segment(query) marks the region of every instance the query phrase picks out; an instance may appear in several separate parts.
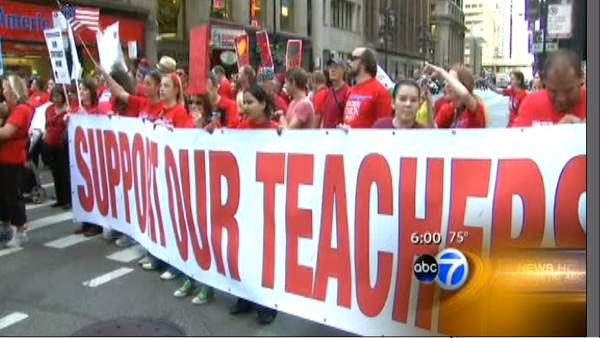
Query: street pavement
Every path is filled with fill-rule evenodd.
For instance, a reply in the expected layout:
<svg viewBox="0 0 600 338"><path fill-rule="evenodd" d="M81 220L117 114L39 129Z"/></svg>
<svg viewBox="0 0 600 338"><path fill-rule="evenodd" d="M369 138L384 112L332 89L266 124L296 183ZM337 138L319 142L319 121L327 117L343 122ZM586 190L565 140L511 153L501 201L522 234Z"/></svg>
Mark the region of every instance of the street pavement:
<svg viewBox="0 0 600 338"><path fill-rule="evenodd" d="M220 336L261 335L331 336L350 335L345 332L287 314L281 313L271 325L261 326L255 322L255 312L239 316L229 316L228 309L235 301L235 297L217 291L213 301L203 305L191 305L191 297L176 299L172 295L179 285L181 280L165 281L159 280L159 273L143 271L137 264L143 253L140 247L121 249L99 237L87 238L72 233L79 225L74 223L72 213L50 208L53 198L53 187L48 172L44 171L41 175L50 196L44 204L27 206L30 230L29 235L30 241L21 249L7 249L0 242L0 336L70 336L83 327L105 320L126 317L140 317L160 319L173 323L183 330L184 334L197 336L212 335ZM508 115L508 99L490 91L476 92L487 103L491 118L490 127L505 127Z"/></svg>

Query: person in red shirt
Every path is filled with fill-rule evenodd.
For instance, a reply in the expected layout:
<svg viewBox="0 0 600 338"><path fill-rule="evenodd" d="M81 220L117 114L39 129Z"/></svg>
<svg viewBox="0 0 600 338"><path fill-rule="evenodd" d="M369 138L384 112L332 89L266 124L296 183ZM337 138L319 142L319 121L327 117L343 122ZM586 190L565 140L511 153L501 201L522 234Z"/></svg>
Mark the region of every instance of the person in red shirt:
<svg viewBox="0 0 600 338"><path fill-rule="evenodd" d="M575 52L568 50L560 50L549 56L545 63L542 78L545 88L529 94L520 107L517 117L512 126L517 127L528 127L538 125L565 123L585 123L587 111L587 95L585 87L581 86L583 75L580 58Z"/></svg>
<svg viewBox="0 0 600 338"><path fill-rule="evenodd" d="M290 94L293 99L288 107L286 115L280 117L280 124L283 128L296 129L305 129L317 127L317 123L313 104L307 96L306 92L308 81L308 74L301 68L297 67L289 70L286 75L286 91Z"/></svg>
<svg viewBox="0 0 600 338"><path fill-rule="evenodd" d="M312 126L312 128L320 128L323 118L323 110L325 106L324 104L327 98L329 91L325 75L322 71L316 71L312 73L312 78L314 86L314 91L313 95L311 99L315 110L315 125Z"/></svg>
<svg viewBox="0 0 600 338"><path fill-rule="evenodd" d="M226 75L225 69L222 66L218 65L213 67L211 72L216 76L219 86L218 85L218 95L227 99L235 101L235 97L233 92L232 85Z"/></svg>
<svg viewBox="0 0 600 338"><path fill-rule="evenodd" d="M214 74L210 73L208 77L206 85L207 93L213 108L212 113L217 120L219 125L229 128L236 128L240 120L238 109L236 102L225 97L219 94L219 83L217 78Z"/></svg>
<svg viewBox="0 0 600 338"><path fill-rule="evenodd" d="M46 85L46 92L50 95L51 92L54 86L56 85L54 80L53 78L49 78Z"/></svg>
<svg viewBox="0 0 600 338"><path fill-rule="evenodd" d="M253 85L257 83L257 75L254 69L249 65L244 65L239 71L235 86L237 90L236 99L236 103L238 106L238 111L241 112L242 108L244 93L247 90Z"/></svg>
<svg viewBox="0 0 600 338"><path fill-rule="evenodd" d="M418 111L421 105L421 93L422 89L416 81L412 80L403 80L398 82L396 96L394 100L394 117L386 117L378 119L373 125L373 128L386 129L415 129L426 128L416 121Z"/></svg>
<svg viewBox="0 0 600 338"><path fill-rule="evenodd" d="M101 114L98 110L98 103L97 88L96 81L90 78L87 78L82 80L79 84L79 94L81 99L82 107L79 107L79 103L78 100L75 104L71 105L71 113L78 113L95 114L93 115Z"/></svg>
<svg viewBox="0 0 600 338"><path fill-rule="evenodd" d="M163 108L159 114L155 123L170 128L194 128L195 126L193 118L188 113L184 105L184 94L181 80L177 74L172 73L162 77L161 83L159 91L161 101L163 102Z"/></svg>
<svg viewBox="0 0 600 338"><path fill-rule="evenodd" d="M103 77L106 81L112 96L116 99L127 104L127 108L123 112L123 116L145 118L151 121L156 120L163 108L163 103L160 99L159 94L160 85L162 77L158 71L149 72L144 79L144 96L133 95L122 87L117 81L100 66L96 69Z"/></svg>
<svg viewBox="0 0 600 338"><path fill-rule="evenodd" d="M490 81L487 86L494 92L500 95L507 96L509 97L509 114L508 127L511 127L514 122L515 117L516 118L519 107L527 95L525 80L523 73L519 71L513 71L511 74L511 82L510 87L505 89L498 88Z"/></svg>
<svg viewBox="0 0 600 338"><path fill-rule="evenodd" d="M245 91L242 105L243 113L247 118L241 121L237 128L240 129L277 129L279 125L270 118L273 113L274 105L268 93L259 86L255 84ZM259 324L265 325L273 322L277 315L277 310L266 307L252 302L242 298L238 298L236 303L230 309L230 314L235 315L248 312L255 308L258 314L257 320Z"/></svg>
<svg viewBox="0 0 600 338"><path fill-rule="evenodd" d="M32 80L30 90L31 93L29 99L29 104L35 108L39 107L49 101L49 95L45 88L45 84L43 79L37 77Z"/></svg>
<svg viewBox="0 0 600 338"><path fill-rule="evenodd" d="M35 108L28 104L26 81L14 75L10 75L2 81L2 91L10 114L0 127L0 221L2 230L12 238L6 245L13 248L18 247L27 240L26 228L25 224L27 220L24 201L21 191L23 177L24 165L27 159L27 147L28 132Z"/></svg>
<svg viewBox="0 0 600 338"><path fill-rule="evenodd" d="M437 113L435 117L435 123L438 128L486 128L486 109L482 101L473 94L475 82L474 76L469 69L461 65L456 65L451 67L449 72L442 68L429 64L425 67L427 72L432 72L434 76L441 76L446 83L446 90L451 101L443 105Z"/></svg>
<svg viewBox="0 0 600 338"><path fill-rule="evenodd" d="M444 87L443 90L443 94L440 98L435 101L433 109L434 113L434 118L438 113L443 105L444 105L451 102L451 100L448 94L446 87Z"/></svg>
<svg viewBox="0 0 600 338"><path fill-rule="evenodd" d="M321 111L322 116L321 123L321 128L334 128L343 123L344 110L350 89L344 78L346 69L346 63L344 60L337 58L332 58L328 63L328 72L331 83L331 87L327 89L327 95L321 107L316 106L316 109Z"/></svg>
<svg viewBox="0 0 600 338"><path fill-rule="evenodd" d="M67 100L62 85L56 85L51 92L51 100L52 104L45 110L46 118L45 131L43 137L44 147L50 161L49 163L54 181L57 201L52 207L62 207L66 210L71 209L71 196L69 168L68 147L66 132L66 116L68 112Z"/></svg>
<svg viewBox="0 0 600 338"><path fill-rule="evenodd" d="M375 53L371 49L365 48L357 48L352 52L350 76L356 78L356 85L350 89L344 112L344 124L352 128L371 128L373 124L378 118L389 117L392 115L392 102L390 92L376 79L377 69L377 61Z"/></svg>

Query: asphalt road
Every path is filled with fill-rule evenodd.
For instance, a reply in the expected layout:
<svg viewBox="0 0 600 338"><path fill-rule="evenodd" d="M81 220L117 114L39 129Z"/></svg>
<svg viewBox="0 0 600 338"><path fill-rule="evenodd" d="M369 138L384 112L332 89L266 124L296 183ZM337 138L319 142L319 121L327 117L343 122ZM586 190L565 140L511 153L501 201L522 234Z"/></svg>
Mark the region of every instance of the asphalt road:
<svg viewBox="0 0 600 338"><path fill-rule="evenodd" d="M187 335L202 336L206 335L227 336L255 335L340 336L348 333L283 313L269 326L260 326L255 322L255 312L235 317L228 314L228 309L235 301L234 297L217 291L213 302L202 305L191 305L191 297L176 299L172 295L179 285L181 280L165 281L159 280L159 273L143 271L136 263L143 253L140 247L121 249L99 236L89 239L72 233L79 226L73 222L72 213L48 207L54 201L50 198L43 205L28 205L29 233L30 240L21 250L5 249L4 243L0 243L0 336L68 336L85 327L104 320L127 317L144 317L164 320L176 325ZM508 99L487 91L477 93L487 103L491 118L491 127L505 127L508 116ZM109 274L108 280L96 286L97 278ZM45 171L42 176L42 183L52 182ZM52 197L54 187L47 185L47 189Z"/></svg>

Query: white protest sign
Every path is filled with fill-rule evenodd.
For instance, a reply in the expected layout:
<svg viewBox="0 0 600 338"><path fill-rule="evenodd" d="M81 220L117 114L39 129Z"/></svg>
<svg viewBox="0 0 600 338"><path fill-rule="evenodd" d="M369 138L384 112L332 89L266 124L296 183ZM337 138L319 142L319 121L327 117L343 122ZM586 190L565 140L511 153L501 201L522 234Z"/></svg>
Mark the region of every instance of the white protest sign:
<svg viewBox="0 0 600 338"><path fill-rule="evenodd" d="M554 5L548 5L548 29L547 33L549 38L555 38L566 39L571 37L572 33L572 4L558 4Z"/></svg>
<svg viewBox="0 0 600 338"><path fill-rule="evenodd" d="M378 67L376 77L377 79L382 85L388 89L392 89L394 87L394 83L386 72L379 66Z"/></svg>
<svg viewBox="0 0 600 338"><path fill-rule="evenodd" d="M59 84L70 84L71 82L64 47L62 33L60 29L50 29L44 30L44 34L52 66L55 82Z"/></svg>
<svg viewBox="0 0 600 338"><path fill-rule="evenodd" d="M105 29L103 33L97 33L97 43L100 59L100 63L104 69L110 72L115 64L120 64L123 69L127 72L127 67L125 62L119 37L119 22L116 22Z"/></svg>
<svg viewBox="0 0 600 338"><path fill-rule="evenodd" d="M68 31L70 47L71 54L72 60L73 65L72 63L71 79L74 80L81 78L83 69L82 68L77 51L72 29L71 27L68 27Z"/></svg>

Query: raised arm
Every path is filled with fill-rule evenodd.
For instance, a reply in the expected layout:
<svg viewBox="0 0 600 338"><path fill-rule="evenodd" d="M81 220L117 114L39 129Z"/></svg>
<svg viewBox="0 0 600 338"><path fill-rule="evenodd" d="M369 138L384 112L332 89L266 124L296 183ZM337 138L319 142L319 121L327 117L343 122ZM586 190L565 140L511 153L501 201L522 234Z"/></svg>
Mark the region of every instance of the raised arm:
<svg viewBox="0 0 600 338"><path fill-rule="evenodd" d="M102 75L106 81L109 88L111 92L115 97L124 102L128 103L128 101L130 94L110 76L102 66L98 65L96 69L98 73Z"/></svg>
<svg viewBox="0 0 600 338"><path fill-rule="evenodd" d="M436 75L442 77L445 81L461 100L469 111L475 111L477 108L477 100L460 81L456 78L452 76L444 69L431 64L427 64L425 68L426 72L427 71L433 72L434 76Z"/></svg>

